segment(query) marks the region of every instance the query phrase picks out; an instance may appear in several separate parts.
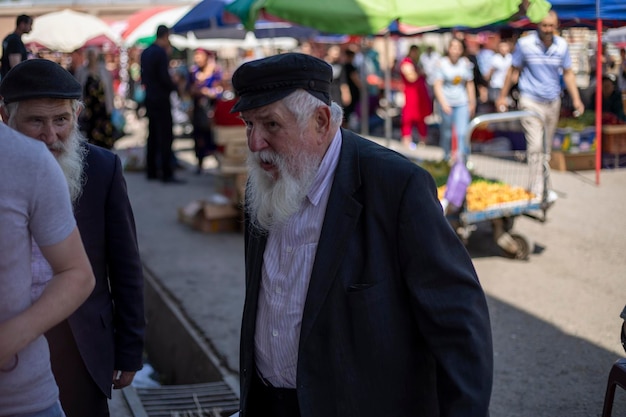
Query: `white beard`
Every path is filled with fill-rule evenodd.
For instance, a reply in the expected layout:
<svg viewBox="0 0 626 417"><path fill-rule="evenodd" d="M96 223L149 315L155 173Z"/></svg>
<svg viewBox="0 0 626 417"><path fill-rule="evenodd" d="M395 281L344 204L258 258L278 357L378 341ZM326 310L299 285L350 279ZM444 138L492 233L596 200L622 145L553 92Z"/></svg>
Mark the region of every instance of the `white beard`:
<svg viewBox="0 0 626 417"><path fill-rule="evenodd" d="M81 144L85 139L76 126L73 130L67 142L57 142L55 146L56 150L60 150L61 152L57 159L67 181L71 200L74 206L82 193L82 191L85 181L83 161L86 155L87 151Z"/></svg>
<svg viewBox="0 0 626 417"><path fill-rule="evenodd" d="M255 153L250 153L247 162L249 174L249 182L246 192L246 202L247 212L251 219L252 226L260 231L271 231L284 226L291 216L298 212L311 187L319 167L320 160L303 152L292 158L284 158L269 149ZM276 164L279 173L278 179L274 179L272 175L262 169L258 163L262 160Z"/></svg>

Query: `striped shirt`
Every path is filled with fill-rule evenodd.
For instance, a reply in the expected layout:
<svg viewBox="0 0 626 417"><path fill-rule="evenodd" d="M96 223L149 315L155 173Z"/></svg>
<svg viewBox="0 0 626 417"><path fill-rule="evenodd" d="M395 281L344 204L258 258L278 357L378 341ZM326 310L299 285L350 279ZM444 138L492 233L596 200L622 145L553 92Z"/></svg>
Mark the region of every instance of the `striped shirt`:
<svg viewBox="0 0 626 417"><path fill-rule="evenodd" d="M303 311L312 269L334 175L338 161L342 142L341 131L338 129L321 163L311 188L298 213L292 216L283 228L269 234L263 259L262 277L258 301L255 338L255 353L257 368L261 376L274 387L295 388L299 340Z"/></svg>
<svg viewBox="0 0 626 417"><path fill-rule="evenodd" d="M549 102L559 98L562 90L561 79L563 69L571 69L572 63L567 43L563 38L555 35L549 49L544 46L537 33L534 32L518 40L512 55L512 66L521 69L519 80L519 88L522 95L541 102Z"/></svg>

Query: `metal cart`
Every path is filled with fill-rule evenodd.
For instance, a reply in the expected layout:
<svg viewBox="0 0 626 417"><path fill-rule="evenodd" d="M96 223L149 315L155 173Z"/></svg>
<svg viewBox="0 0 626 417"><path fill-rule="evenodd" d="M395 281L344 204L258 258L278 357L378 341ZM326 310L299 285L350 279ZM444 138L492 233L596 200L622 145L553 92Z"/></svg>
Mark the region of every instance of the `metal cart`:
<svg viewBox="0 0 626 417"><path fill-rule="evenodd" d="M544 140L544 148L541 152L534 154L523 151L493 151L485 150L467 155L467 165L474 177L478 176L487 180L522 188L530 192L527 198L522 200L492 204L478 210L469 208L466 201L456 213L447 213L448 218L462 240L466 242L473 231L477 230L477 224L483 222L491 222L493 229L493 237L498 246L503 249L506 255L516 259L527 259L533 248L530 242L525 236L512 231L514 220L517 216L524 215L541 222L546 221L546 212L553 205L557 198L555 192L549 189L550 181L549 155L546 148L548 142ZM537 118L544 124L543 118L537 113L526 111L512 111L514 112L485 114L471 120L466 139L469 144L472 133L476 128L490 123L520 120L524 118Z"/></svg>

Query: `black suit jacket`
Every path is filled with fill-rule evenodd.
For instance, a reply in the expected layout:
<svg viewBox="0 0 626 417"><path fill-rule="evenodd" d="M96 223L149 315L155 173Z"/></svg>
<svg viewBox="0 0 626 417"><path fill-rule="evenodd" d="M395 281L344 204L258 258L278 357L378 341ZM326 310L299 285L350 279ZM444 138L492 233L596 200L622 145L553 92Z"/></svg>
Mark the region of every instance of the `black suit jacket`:
<svg viewBox="0 0 626 417"><path fill-rule="evenodd" d="M173 82L169 73L169 58L165 49L158 45L153 43L143 51L140 57L141 73L141 77L142 83L145 87L145 100L150 102L159 103L170 109L169 98L171 92L176 90L176 84Z"/></svg>
<svg viewBox="0 0 626 417"><path fill-rule="evenodd" d="M492 383L492 341L486 300L467 252L442 213L433 179L427 172L398 154L344 130L340 159L336 170L312 272L302 319L297 368L297 393L302 417L435 416L483 417L487 415ZM246 237L246 297L243 315L241 341L241 417L261 416L264 412L248 408L252 376L255 371L254 340L257 302L266 237L252 232L248 226Z"/></svg>
<svg viewBox="0 0 626 417"><path fill-rule="evenodd" d="M111 152L97 146L86 144L88 151L85 162L86 183L75 208L75 215L79 231L96 279L95 288L87 300L68 319L74 338L87 369L104 394L110 397L114 369L132 371L141 370L145 322L143 296L143 272L138 249L134 219L119 157Z"/></svg>

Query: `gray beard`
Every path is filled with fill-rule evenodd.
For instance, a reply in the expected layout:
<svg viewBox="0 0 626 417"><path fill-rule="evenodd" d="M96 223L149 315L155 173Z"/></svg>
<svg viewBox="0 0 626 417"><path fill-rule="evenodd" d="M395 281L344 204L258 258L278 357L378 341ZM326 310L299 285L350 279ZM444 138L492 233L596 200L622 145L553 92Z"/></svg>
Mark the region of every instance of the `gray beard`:
<svg viewBox="0 0 626 417"><path fill-rule="evenodd" d="M61 150L61 154L56 158L67 181L70 194L71 201L74 207L82 193L86 179L84 173L84 160L88 151L87 148L81 145L85 140L78 128L74 128L67 142L57 148Z"/></svg>
<svg viewBox="0 0 626 417"><path fill-rule="evenodd" d="M247 162L249 174L249 182L246 192L246 210L251 220L252 227L259 232L270 232L284 226L291 217L298 212L309 191L318 170L320 161L305 154L301 153L290 161L280 157L271 151L262 151L258 153L250 153ZM259 166L260 154L267 160L271 160L279 167L279 178L275 180ZM299 173L294 174L289 167L298 167Z"/></svg>

